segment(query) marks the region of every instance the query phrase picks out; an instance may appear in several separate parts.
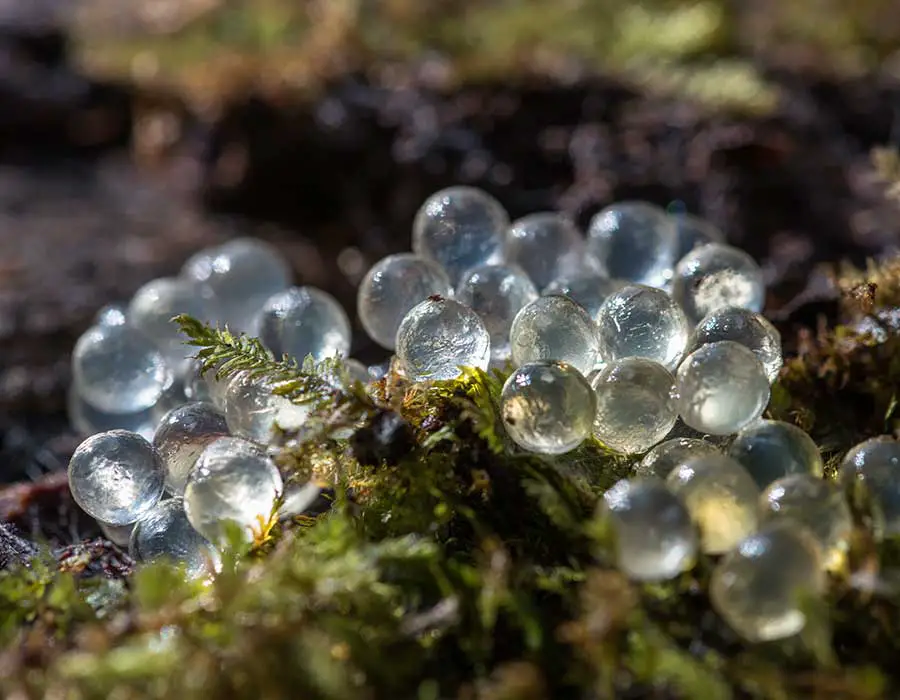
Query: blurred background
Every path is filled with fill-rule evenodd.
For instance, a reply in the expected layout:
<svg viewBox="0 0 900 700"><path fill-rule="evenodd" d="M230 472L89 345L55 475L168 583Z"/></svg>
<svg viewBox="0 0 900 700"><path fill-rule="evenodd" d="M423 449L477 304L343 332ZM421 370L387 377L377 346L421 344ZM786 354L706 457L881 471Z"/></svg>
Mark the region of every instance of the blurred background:
<svg viewBox="0 0 900 700"><path fill-rule="evenodd" d="M763 263L771 287L767 310L782 330L789 351L797 328L836 314L835 293L820 265L845 259L857 263L892 252L900 234L900 165L893 148L900 140L900 4L895 0L705 0L201 0L0 0L0 483L28 482L0 489L0 517L62 542L76 535L37 517L45 507L59 508L66 482L57 475L77 441L64 414L69 351L103 304L127 300L144 281L175 273L190 253L236 235L259 235L286 252L299 283L325 288L355 312L355 286L370 264L387 253L407 249L413 213L428 194L449 184L473 184L497 196L514 217L549 208L563 209L582 224L610 201L636 197L706 216ZM382 358L357 326L353 355L370 362Z"/></svg>

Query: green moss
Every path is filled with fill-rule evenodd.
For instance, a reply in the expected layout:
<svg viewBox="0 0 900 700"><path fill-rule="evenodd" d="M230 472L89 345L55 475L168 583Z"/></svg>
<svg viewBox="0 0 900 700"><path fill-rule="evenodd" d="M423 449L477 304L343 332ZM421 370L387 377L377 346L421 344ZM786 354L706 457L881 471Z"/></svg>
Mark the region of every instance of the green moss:
<svg viewBox="0 0 900 700"><path fill-rule="evenodd" d="M878 698L897 691L895 660L900 650L900 548L893 542L878 544L867 534L865 501L854 503L858 527L849 558L855 574L837 573L824 599L807 601L808 628L796 639L764 645L744 645L712 611L706 592L714 561L705 556L679 580L636 586L615 570L613 534L593 515L601 491L630 472L631 463L590 441L571 454L555 458L519 453L504 435L497 408L504 375L468 370L457 380L414 388L391 376L370 395L343 376L335 386L335 363L294 365L271 357L256 341L207 328L183 317L180 321L205 360L221 372L250 371L273 380L281 393L314 406L315 428L300 448L285 441L278 459L290 477L326 479L336 494L327 514L283 523L270 543L251 551L230 550L222 573L210 584L186 582L179 571L163 565L142 567L123 584L81 575L71 566L56 571L48 559L0 574L1 693L89 698L124 697L484 698L611 697L652 688L666 698ZM841 384L830 375L848 368L856 382L878 367L894 340L839 351L821 339L817 352L843 357L836 369L814 370L822 356L806 354L788 364L771 410L782 417L807 420L816 435L828 435L835 451L868 427L863 418L839 428L826 422L843 415ZM335 427L381 420L395 415L392 425L408 425L410 445L404 452L332 437ZM868 383L854 390L888 406L887 393Z"/></svg>

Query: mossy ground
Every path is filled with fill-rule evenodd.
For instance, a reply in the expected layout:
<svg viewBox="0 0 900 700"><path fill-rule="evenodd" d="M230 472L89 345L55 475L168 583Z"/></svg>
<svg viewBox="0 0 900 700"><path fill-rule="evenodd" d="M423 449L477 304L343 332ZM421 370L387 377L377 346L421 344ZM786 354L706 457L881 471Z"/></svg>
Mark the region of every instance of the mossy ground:
<svg viewBox="0 0 900 700"><path fill-rule="evenodd" d="M330 509L281 523L249 549L235 545L221 574L210 584L190 583L167 565L99 569L90 565L99 545L76 546L57 561L47 551L30 566L0 573L0 690L9 697L81 697L531 698L671 697L694 698L882 698L898 693L898 545L872 541L864 499L855 499L857 526L847 568L834 574L824 600L807 600L808 626L798 638L754 646L742 642L711 609L706 591L713 560L703 556L691 572L664 584L635 585L615 570L613 537L594 511L602 490L630 472L631 463L592 441L559 458L522 454L505 438L496 407L503 374L468 371L455 381L411 386L395 375L382 381L372 397L341 376L337 388L321 378L336 371L333 365L275 363L256 341L213 332L183 319L206 361L227 371L250 369L275 380L278 392L316 407L303 443L282 435L279 461L288 476L327 483L334 489ZM830 456L837 456L859 438L894 430L893 406L900 369L895 360L896 332L891 328L877 338L841 327L816 337L784 370L770 413L808 427ZM848 314L875 318L892 307L898 286L892 264L846 277ZM859 309L859 276L879 287ZM346 425L363 425L349 441L333 434Z"/></svg>

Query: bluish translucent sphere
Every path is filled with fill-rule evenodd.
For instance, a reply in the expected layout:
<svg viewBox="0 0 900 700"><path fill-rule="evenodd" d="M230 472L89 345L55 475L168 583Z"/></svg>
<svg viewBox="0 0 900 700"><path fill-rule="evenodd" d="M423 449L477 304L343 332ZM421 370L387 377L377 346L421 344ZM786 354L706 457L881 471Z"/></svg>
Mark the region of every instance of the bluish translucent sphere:
<svg viewBox="0 0 900 700"><path fill-rule="evenodd" d="M677 244L675 260L678 261L694 249L710 243L725 243L725 235L720 229L708 221L697 216L685 213L669 214L675 228Z"/></svg>
<svg viewBox="0 0 900 700"><path fill-rule="evenodd" d="M662 480L651 479L623 479L607 490L598 509L598 516L610 522L615 537L616 565L630 578L641 581L660 581L674 578L692 567L696 560L699 542L696 529L687 510L678 498L669 491Z"/></svg>
<svg viewBox="0 0 900 700"><path fill-rule="evenodd" d="M601 344L609 361L635 357L647 359L658 363L670 370L675 370L684 355L690 333L690 326L682 310L664 291L643 285L628 285L607 297L599 311L597 323Z"/></svg>
<svg viewBox="0 0 900 700"><path fill-rule="evenodd" d="M186 344L186 338L172 318L180 314L187 314L201 321L208 322L216 320L213 299L204 297L197 285L182 278L158 278L144 285L136 292L128 307L127 319L130 324L152 339L171 368L177 373L183 372L189 357L196 353L196 348Z"/></svg>
<svg viewBox="0 0 900 700"><path fill-rule="evenodd" d="M841 482L844 486L860 484L871 501L873 511L875 535L879 537L900 535L900 442L888 436L880 436L865 441L850 449L840 465L839 474Z"/></svg>
<svg viewBox="0 0 900 700"><path fill-rule="evenodd" d="M610 277L659 288L666 286L671 279L676 258L676 235L673 221L662 208L647 202L628 201L612 204L594 216L588 228L588 248L605 266Z"/></svg>
<svg viewBox="0 0 900 700"><path fill-rule="evenodd" d="M672 286L672 296L680 303L689 319L696 323L709 314L724 307L739 307L758 312L762 310L765 300L765 286L761 269L749 254L740 249L722 244L713 243L695 249L683 257L677 264Z"/></svg>
<svg viewBox="0 0 900 700"><path fill-rule="evenodd" d="M346 356L349 352L351 341L351 328L349 318L337 300L329 294L313 287L292 287L276 294L266 301L256 322L262 342L278 359L285 355L301 363L310 354L317 362L329 357Z"/></svg>
<svg viewBox="0 0 900 700"><path fill-rule="evenodd" d="M173 374L151 339L128 324L109 326L95 326L86 331L78 340L72 354L73 383L82 398L97 409L110 413L134 413L152 407L173 383Z"/></svg>
<svg viewBox="0 0 900 700"><path fill-rule="evenodd" d="M149 441L152 441L158 419L156 406L132 413L110 413L98 410L86 402L72 385L67 394L67 412L70 425L77 434L82 437L87 437L96 433L117 429L122 429L137 433Z"/></svg>
<svg viewBox="0 0 900 700"><path fill-rule="evenodd" d="M810 436L800 428L786 422L769 420L759 420L740 430L729 448L729 455L742 464L752 476L761 489L766 487L775 480L793 474L807 474L821 478L824 468L823 461L817 446Z"/></svg>
<svg viewBox="0 0 900 700"><path fill-rule="evenodd" d="M738 307L725 307L712 312L699 322L694 331L689 346L689 353L706 343L728 340L742 344L752 351L763 365L770 383L776 380L783 364L781 337L777 329L763 316L756 312Z"/></svg>
<svg viewBox="0 0 900 700"><path fill-rule="evenodd" d="M173 498L160 502L135 524L129 541L129 552L137 562L148 562L165 561L183 566L187 576L191 578L207 578L214 575L221 569L221 557L215 547L196 530L187 519L182 498Z"/></svg>
<svg viewBox="0 0 900 700"><path fill-rule="evenodd" d="M128 548L132 532L134 527L134 523L119 526L107 524L100 521L96 521L101 531L106 539L119 547Z"/></svg>
<svg viewBox="0 0 900 700"><path fill-rule="evenodd" d="M553 212L541 212L522 217L512 223L506 234L504 249L505 261L516 264L523 269L538 289L542 289L558 277L568 274L582 265L582 259L586 251L584 238L572 221L561 214Z"/></svg>
<svg viewBox="0 0 900 700"><path fill-rule="evenodd" d="M184 278L202 285L211 292L215 300L220 318L232 331L256 333L254 322L264 303L274 294L287 288L291 280L291 269L285 258L272 246L256 238L242 237L230 241L220 246L201 251L186 262L181 273Z"/></svg>
<svg viewBox="0 0 900 700"><path fill-rule="evenodd" d="M655 477L664 479L675 469L693 458L721 453L716 445L701 439L682 437L677 437L666 440L652 448L635 468L636 476Z"/></svg>
<svg viewBox="0 0 900 700"><path fill-rule="evenodd" d="M110 326L121 325L126 322L126 318L127 306L120 304L115 303L108 304L101 308L94 316L94 324L100 326Z"/></svg>
<svg viewBox="0 0 900 700"><path fill-rule="evenodd" d="M611 363L591 381L591 385L595 391L597 408L593 430L595 436L608 447L616 451L628 454L644 452L665 438L673 426L677 417L676 403L674 393L674 376L660 364L640 358L625 358Z"/></svg>
<svg viewBox="0 0 900 700"><path fill-rule="evenodd" d="M516 444L528 451L546 454L561 454L572 450L584 441L590 434L595 412L595 401L592 389L585 378L570 365L552 361L542 361L521 365L505 382L501 395L501 416L507 433Z"/></svg>
<svg viewBox="0 0 900 700"><path fill-rule="evenodd" d="M457 283L465 271L477 265L495 263L501 260L505 232L509 224L508 215L500 203L486 192L472 187L456 186L441 190L431 195L423 204L416 215L413 225L412 250L418 255L435 261L444 269L452 282Z"/></svg>
<svg viewBox="0 0 900 700"><path fill-rule="evenodd" d="M468 270L463 276L456 291L456 298L459 302L468 306L480 316L490 336L492 362L502 363L509 359L511 354L509 337L512 321L520 309L538 297L537 289L522 269L514 265L497 264L493 265L481 265Z"/></svg>
<svg viewBox="0 0 900 700"><path fill-rule="evenodd" d="M206 403L193 402L182 405L171 410L162 418L153 438L153 444L166 470L166 486L171 493L178 495L183 493L188 474L202 451L209 444L215 440L229 435L225 418L213 405Z"/></svg>
<svg viewBox="0 0 900 700"><path fill-rule="evenodd" d="M523 307L514 318L510 331L510 339L513 362L518 366L542 360L555 360L568 363L584 375L594 369L602 359L600 342L595 324L585 309L568 297L560 295L551 295L538 298Z"/></svg>
<svg viewBox="0 0 900 700"><path fill-rule="evenodd" d="M276 501L283 489L281 476L272 460L257 446L239 438L220 438L206 447L189 476L184 495L184 509L190 524L204 537L217 545L223 542L226 521L237 525L247 540L251 540L272 517Z"/></svg>
<svg viewBox="0 0 900 700"><path fill-rule="evenodd" d="M759 418L768 403L770 392L769 382L764 368L752 351L734 341L720 341L704 345L690 354L679 366L676 376L676 387L680 417L688 426L701 432L716 435L726 435L734 433Z"/></svg>
<svg viewBox="0 0 900 700"><path fill-rule="evenodd" d="M439 297L432 297L419 303L404 317L397 334L396 353L410 380L415 382L452 379L460 375L460 367L471 367L487 370L490 360L490 336L481 319L472 309L456 301Z"/></svg>
<svg viewBox="0 0 900 700"><path fill-rule="evenodd" d="M285 427L281 419L288 418L293 425L294 408L308 412L308 407L296 407L287 399L272 392L272 387L261 379L252 377L240 372L229 379L223 400L226 423L229 430L234 435L266 445L272 437L277 426Z"/></svg>
<svg viewBox="0 0 900 700"><path fill-rule="evenodd" d="M582 305L592 318L596 320L603 303L611 295L627 284L620 280L611 279L604 274L595 270L586 269L581 271L561 276L552 281L543 291L543 295L558 294L566 295Z"/></svg>
<svg viewBox="0 0 900 700"><path fill-rule="evenodd" d="M139 519L159 501L164 489L165 471L156 451L150 443L139 435L125 430L114 430L94 435L82 442L72 455L68 468L68 480L73 499L84 511L96 519L112 525L126 525Z"/></svg>
<svg viewBox="0 0 900 700"><path fill-rule="evenodd" d="M397 332L404 317L416 304L433 295L438 295L449 298L453 296L453 289L448 276L437 263L413 254L403 253L388 256L371 267L359 287L357 301L359 319L366 333L377 343L387 349L395 349Z"/></svg>

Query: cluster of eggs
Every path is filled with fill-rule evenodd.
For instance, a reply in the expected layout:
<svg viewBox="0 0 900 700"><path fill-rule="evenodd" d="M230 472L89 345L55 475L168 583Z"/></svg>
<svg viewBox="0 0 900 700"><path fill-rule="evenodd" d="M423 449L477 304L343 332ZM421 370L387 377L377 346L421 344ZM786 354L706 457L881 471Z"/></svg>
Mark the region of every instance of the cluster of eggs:
<svg viewBox="0 0 900 700"><path fill-rule="evenodd" d="M88 436L69 460L70 491L81 508L96 519L110 540L127 547L139 562L164 558L182 563L192 576L213 573L219 565L218 549L228 532L225 522L235 523L247 539L262 533L275 515L276 504L284 503L290 513L304 510L318 490L301 488L285 499L282 478L266 448L276 426L293 429L303 425L308 410L274 394L266 381L242 372L222 381L211 372L204 373L172 318L181 313L259 336L273 353L301 360L310 355L317 360L346 355L351 343L350 321L339 303L327 293L311 287L291 287L289 263L274 248L256 239L242 238L200 252L188 260L178 277L156 279L141 287L125 307L111 306L99 312L95 324L78 339L72 355L72 384L69 400L70 419L77 431ZM343 361L350 377L368 380L368 370L350 358Z"/></svg>
<svg viewBox="0 0 900 700"><path fill-rule="evenodd" d="M790 424L760 419L782 364L780 336L760 313L766 293L761 270L746 253L728 245L716 227L689 215L673 215L645 201L615 203L593 217L586 237L561 213L536 213L512 222L497 200L476 188L452 187L429 196L413 221L412 252L390 255L371 266L358 289L358 314L364 330L377 344L396 353L392 367L414 382L457 378L462 367L511 369L500 398L500 415L509 438L524 450L553 455L571 451L592 435L614 452L645 455L634 478L618 482L602 499L601 514L613 527L619 568L637 580L665 580L690 569L700 551L719 556L711 591L713 605L748 640L773 639L795 633L804 623L797 590L821 591L826 570L839 567L848 546L851 519L844 492L823 477L822 459L810 436ZM306 412L274 394L264 382L239 374L225 382L200 373L169 318L184 312L259 336L277 356L345 357L350 347L350 323L338 303L319 289L291 288L287 266L274 250L257 241L241 239L192 257L178 279L156 281L139 291L125 311L110 310L79 341L73 355L73 421L92 436L75 452L69 469L73 497L114 536L130 528L130 549L140 560L167 556L209 571L228 520L250 533L270 519L284 485L265 448L276 425L302 425ZM900 442L879 438L853 448L841 470L846 483L863 481L874 495L883 534L900 533L900 497L891 474L900 462ZM348 358L349 375L364 382L376 374ZM123 429L148 420L146 438Z"/></svg>

